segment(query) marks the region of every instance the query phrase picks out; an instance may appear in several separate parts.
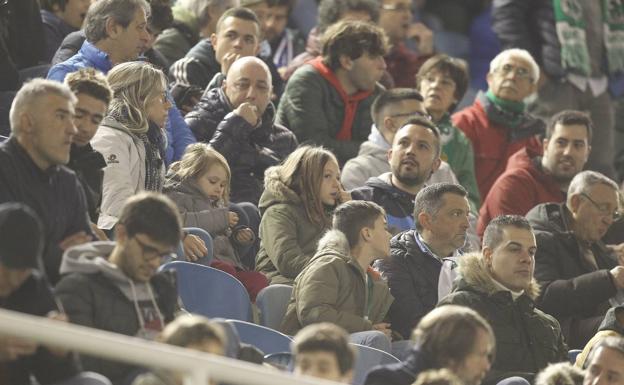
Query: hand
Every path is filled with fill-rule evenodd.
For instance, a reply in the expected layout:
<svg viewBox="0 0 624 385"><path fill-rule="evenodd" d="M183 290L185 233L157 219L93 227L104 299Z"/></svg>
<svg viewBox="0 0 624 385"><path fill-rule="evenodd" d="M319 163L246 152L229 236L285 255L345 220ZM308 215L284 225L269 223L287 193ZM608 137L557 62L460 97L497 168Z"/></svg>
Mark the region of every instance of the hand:
<svg viewBox="0 0 624 385"><path fill-rule="evenodd" d="M624 266L617 266L610 270L610 273L617 288L620 289L624 289Z"/></svg>
<svg viewBox="0 0 624 385"><path fill-rule="evenodd" d="M249 124L255 127L259 120L260 115L257 107L251 103L245 102L233 111L237 115L243 117Z"/></svg>
<svg viewBox="0 0 624 385"><path fill-rule="evenodd" d="M221 60L221 73L226 76L232 63L238 59L239 57L240 59L240 53L229 52L225 54Z"/></svg>
<svg viewBox="0 0 624 385"><path fill-rule="evenodd" d="M201 238L197 236L192 234L188 234L183 241L183 247L184 253L188 260L192 262L196 261L200 258L206 256L208 252L207 248L204 242Z"/></svg>
<svg viewBox="0 0 624 385"><path fill-rule="evenodd" d="M90 242L92 240L92 236L83 231L76 233L69 236L64 239L59 243L59 247L64 251L71 247L82 244Z"/></svg>
<svg viewBox="0 0 624 385"><path fill-rule="evenodd" d="M407 36L409 39L413 39L417 41L418 45L418 51L419 55L431 55L434 49L433 40L433 32L422 23L412 23L408 29Z"/></svg>
<svg viewBox="0 0 624 385"><path fill-rule="evenodd" d="M90 222L91 229L95 235L97 240L102 241L109 241L109 239L104 232L104 231L98 228L97 225L92 222Z"/></svg>
<svg viewBox="0 0 624 385"><path fill-rule="evenodd" d="M346 191L341 188L338 193L337 198L337 204L341 204L349 201L353 199L352 198L350 192Z"/></svg>
<svg viewBox="0 0 624 385"><path fill-rule="evenodd" d="M0 362L4 362L11 361L18 359L19 357L34 354L37 348L37 344L34 342L26 340L22 340L11 336L0 336Z"/></svg>
<svg viewBox="0 0 624 385"><path fill-rule="evenodd" d="M237 242L244 245L252 242L254 238L254 234L252 230L248 228L244 228L239 230L236 232L235 238Z"/></svg>
<svg viewBox="0 0 624 385"><path fill-rule="evenodd" d="M234 212L231 211L228 213L229 217L229 221L228 223L229 227L233 227L238 223L239 219L238 214Z"/></svg>
<svg viewBox="0 0 624 385"><path fill-rule="evenodd" d="M620 266L624 266L624 243L621 243L617 245L607 245L607 248L610 249L617 258Z"/></svg>
<svg viewBox="0 0 624 385"><path fill-rule="evenodd" d="M391 338L392 331L390 328L391 324L389 323L379 323L373 325L373 330L376 330L382 332L389 338Z"/></svg>

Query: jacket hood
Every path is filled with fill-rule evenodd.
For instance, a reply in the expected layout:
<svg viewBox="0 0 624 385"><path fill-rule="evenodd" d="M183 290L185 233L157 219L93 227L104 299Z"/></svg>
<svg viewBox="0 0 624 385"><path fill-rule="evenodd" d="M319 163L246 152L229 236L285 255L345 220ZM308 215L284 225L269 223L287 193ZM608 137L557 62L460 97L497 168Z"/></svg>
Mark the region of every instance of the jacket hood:
<svg viewBox="0 0 624 385"><path fill-rule="evenodd" d="M135 136L128 128L112 117L108 116L101 121L100 126L104 126L117 130L121 131L133 137L135 137Z"/></svg>
<svg viewBox="0 0 624 385"><path fill-rule="evenodd" d="M371 177L366 181L365 186L366 186L386 191L388 193L392 194L396 194L408 196L413 200L413 196L410 194L401 190L400 190L393 186L391 179L392 172L387 172L377 177Z"/></svg>
<svg viewBox="0 0 624 385"><path fill-rule="evenodd" d="M610 308L607 312L599 328L599 331L611 330L616 332L620 334L620 335L624 335L624 325L619 322L616 317L616 311L620 312L624 311L624 304L619 306Z"/></svg>
<svg viewBox="0 0 624 385"><path fill-rule="evenodd" d="M361 144L359 151L358 156L370 156L387 162L386 153L387 155L387 150L375 143L371 141L366 141Z"/></svg>
<svg viewBox="0 0 624 385"><path fill-rule="evenodd" d="M469 286L487 294L491 295L501 291L500 287L495 283L492 277L489 273L481 253L470 253L459 258L459 272L461 279L457 289L464 289ZM534 301L539 296L540 288L534 277L528 288L525 290L525 294Z"/></svg>
<svg viewBox="0 0 624 385"><path fill-rule="evenodd" d="M557 233L571 233L567 221L567 208L564 203L545 203L538 205L529 211L526 216L527 220L531 223L534 231L545 231Z"/></svg>
<svg viewBox="0 0 624 385"><path fill-rule="evenodd" d="M281 179L279 175L280 166L274 166L269 168L265 172L264 183L265 187L264 191L260 199L259 208L264 211L269 207L275 204L283 203L301 205L301 200L297 193L285 184Z"/></svg>

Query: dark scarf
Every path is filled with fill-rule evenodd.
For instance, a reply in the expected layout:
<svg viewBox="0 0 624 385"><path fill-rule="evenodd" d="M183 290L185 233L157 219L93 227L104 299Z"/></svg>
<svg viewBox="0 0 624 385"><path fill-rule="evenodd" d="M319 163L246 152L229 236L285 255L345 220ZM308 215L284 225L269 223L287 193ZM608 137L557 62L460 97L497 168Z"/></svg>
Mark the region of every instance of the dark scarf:
<svg viewBox="0 0 624 385"><path fill-rule="evenodd" d="M477 99L481 104L490 122L507 128L510 142L518 141L536 135L543 135L545 132L545 124L542 120L532 116L524 111L525 107L523 102L513 102L500 99L494 95L488 90L487 94L482 92L477 95Z"/></svg>
<svg viewBox="0 0 624 385"><path fill-rule="evenodd" d="M150 122L147 133L137 135L144 144L146 156L145 160L146 168L145 189L148 191L156 191L160 192L162 190L164 179L161 171L166 149L166 140L162 131L158 126Z"/></svg>

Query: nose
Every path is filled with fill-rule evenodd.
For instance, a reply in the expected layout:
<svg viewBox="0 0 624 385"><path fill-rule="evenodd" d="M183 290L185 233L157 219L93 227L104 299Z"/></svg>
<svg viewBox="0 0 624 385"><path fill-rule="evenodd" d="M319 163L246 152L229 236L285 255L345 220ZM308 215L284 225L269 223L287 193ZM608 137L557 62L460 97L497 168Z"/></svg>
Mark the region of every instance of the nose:
<svg viewBox="0 0 624 385"><path fill-rule="evenodd" d="M385 71L387 69L387 65L383 56L380 56L379 59L380 63L379 64L379 68L383 71Z"/></svg>
<svg viewBox="0 0 624 385"><path fill-rule="evenodd" d="M76 135L78 132L78 130L74 119L69 119L69 123L67 126L67 134L71 136Z"/></svg>
<svg viewBox="0 0 624 385"><path fill-rule="evenodd" d="M241 36L236 39L235 39L233 47L237 49L241 49L243 45L243 36Z"/></svg>

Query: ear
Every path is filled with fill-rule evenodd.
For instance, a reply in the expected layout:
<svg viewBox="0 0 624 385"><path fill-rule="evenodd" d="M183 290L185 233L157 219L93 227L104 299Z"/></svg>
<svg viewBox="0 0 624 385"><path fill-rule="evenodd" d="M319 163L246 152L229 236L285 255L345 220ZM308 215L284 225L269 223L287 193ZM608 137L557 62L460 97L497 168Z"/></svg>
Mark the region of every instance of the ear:
<svg viewBox="0 0 624 385"><path fill-rule="evenodd" d="M490 266L492 265L493 253L493 249L487 246L486 246L482 248L482 253L486 266Z"/></svg>
<svg viewBox="0 0 624 385"><path fill-rule="evenodd" d="M363 227L360 231L360 235L362 239L366 242L368 242L371 238L372 237L371 233L371 229L367 227Z"/></svg>
<svg viewBox="0 0 624 385"><path fill-rule="evenodd" d="M261 47L261 41L258 37L258 39L256 43L256 47L254 51L254 56L257 56L259 54Z"/></svg>
<svg viewBox="0 0 624 385"><path fill-rule="evenodd" d="M392 155L393 152L392 147L387 151L387 158L388 162L390 162Z"/></svg>
<svg viewBox="0 0 624 385"><path fill-rule="evenodd" d="M546 152L550 139L544 138L542 143L543 147L543 153L547 153Z"/></svg>
<svg viewBox="0 0 624 385"><path fill-rule="evenodd" d="M424 229L427 229L431 227L432 219L433 219L430 215L425 212L420 212L417 217L417 220Z"/></svg>
<svg viewBox="0 0 624 385"><path fill-rule="evenodd" d="M486 76L486 80L489 88L491 88L492 81L493 75L491 72L488 72Z"/></svg>
<svg viewBox="0 0 624 385"><path fill-rule="evenodd" d="M109 38L114 39L116 39L122 27L113 20L113 18L108 18L105 25L106 34Z"/></svg>
<svg viewBox="0 0 624 385"><path fill-rule="evenodd" d="M581 201L580 194L575 194L570 197L570 203L569 207L568 207L573 214L575 214L578 212Z"/></svg>
<svg viewBox="0 0 624 385"><path fill-rule="evenodd" d="M536 83L531 83L530 89L531 91L529 95L530 95L536 92L537 90L538 84Z"/></svg>
<svg viewBox="0 0 624 385"><path fill-rule="evenodd" d="M441 164L441 160L439 156L437 156L432 165L432 173L436 172L439 168Z"/></svg>
<svg viewBox="0 0 624 385"><path fill-rule="evenodd" d="M212 47L216 49L215 46L216 48L218 38L216 33L212 33L209 38L211 43Z"/></svg>
<svg viewBox="0 0 624 385"><path fill-rule="evenodd" d="M20 123L20 130L19 130L21 133L32 134L34 130L34 125L33 118L27 113L25 112L20 115L19 121Z"/></svg>
<svg viewBox="0 0 624 385"><path fill-rule="evenodd" d="M352 69L353 65L353 60L347 55L340 55L339 60L339 62L340 64L343 69L348 71Z"/></svg>
<svg viewBox="0 0 624 385"><path fill-rule="evenodd" d="M397 130L398 132L398 128L395 124L395 122L393 118L389 116L385 116L383 120L383 123L384 127L378 127L378 129L384 129L395 134Z"/></svg>

